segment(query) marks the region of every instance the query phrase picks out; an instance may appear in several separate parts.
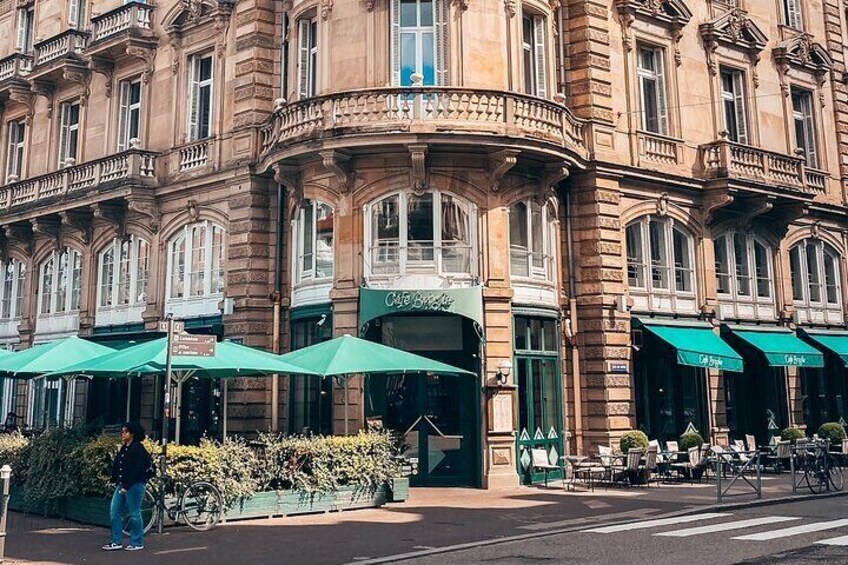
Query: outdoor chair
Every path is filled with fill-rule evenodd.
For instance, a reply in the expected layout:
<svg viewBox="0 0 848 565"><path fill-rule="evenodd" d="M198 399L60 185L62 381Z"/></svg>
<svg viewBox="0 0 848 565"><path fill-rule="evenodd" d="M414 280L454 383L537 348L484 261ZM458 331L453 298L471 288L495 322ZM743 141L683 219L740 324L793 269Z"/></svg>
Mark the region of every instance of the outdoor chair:
<svg viewBox="0 0 848 565"><path fill-rule="evenodd" d="M791 443L788 439L783 441L780 441L776 444L774 452L766 458L768 464L772 466L775 472L779 474L784 468L789 469L789 460L791 457Z"/></svg>
<svg viewBox="0 0 848 565"><path fill-rule="evenodd" d="M716 457L717 466L716 467L716 472L721 472L722 476L726 476L729 469L733 473L737 465L736 465L739 460L732 449L725 450L722 446L713 446L711 451Z"/></svg>
<svg viewBox="0 0 848 565"><path fill-rule="evenodd" d="M651 445L649 448L645 457L645 464L639 466L639 475L644 476L646 485L649 486L652 478L659 484L658 478L659 474L658 461L659 463L658 445Z"/></svg>
<svg viewBox="0 0 848 565"><path fill-rule="evenodd" d="M730 447L733 448L735 447L740 449L744 451L745 449L745 444L743 440L739 439L734 439Z"/></svg>
<svg viewBox="0 0 848 565"><path fill-rule="evenodd" d="M535 471L541 470L544 474L545 486L548 487L548 474L552 471L561 471L563 470L559 465L551 464L548 457L547 451L543 448L531 448L532 462L532 466Z"/></svg>
<svg viewBox="0 0 848 565"><path fill-rule="evenodd" d="M749 454L745 453L744 444L741 440L737 440L734 444L730 446L731 450L735 453L735 455L738 459L743 465L748 463L751 458Z"/></svg>
<svg viewBox="0 0 848 565"><path fill-rule="evenodd" d="M631 448L627 454L624 465L613 465L611 469L613 482L617 484L622 483L626 480L630 485L635 484L635 481L639 474L641 460L643 453L642 449L635 448Z"/></svg>
<svg viewBox="0 0 848 565"><path fill-rule="evenodd" d="M758 451L758 445L757 447L755 436L746 433L745 438L746 445L748 451Z"/></svg>
<svg viewBox="0 0 848 565"><path fill-rule="evenodd" d="M697 469L700 468L703 457L702 456L701 448L696 446L688 449L688 461L678 462L671 465L672 469L678 472L678 475L688 477L691 483L694 478Z"/></svg>

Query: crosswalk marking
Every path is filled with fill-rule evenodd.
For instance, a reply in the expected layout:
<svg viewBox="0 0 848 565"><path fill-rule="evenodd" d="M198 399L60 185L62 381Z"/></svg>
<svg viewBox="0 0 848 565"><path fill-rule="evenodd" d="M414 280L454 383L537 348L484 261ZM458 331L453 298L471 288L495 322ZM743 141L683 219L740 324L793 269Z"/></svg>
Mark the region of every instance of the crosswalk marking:
<svg viewBox="0 0 848 565"><path fill-rule="evenodd" d="M693 522L731 516L729 513L705 513L693 515L644 521L583 530L583 532L592 533L600 533L605 534L642 529Z"/></svg>
<svg viewBox="0 0 848 565"><path fill-rule="evenodd" d="M746 535L732 538L736 540L757 541L765 541L783 538L795 535L820 531L848 526L848 519L842 519L824 522L820 522L787 528L772 531Z"/></svg>
<svg viewBox="0 0 848 565"><path fill-rule="evenodd" d="M714 524L654 534L655 536L676 537L688 537L692 536L745 528L791 521L801 519L796 517L770 516L765 516L767 517Z"/></svg>
<svg viewBox="0 0 848 565"><path fill-rule="evenodd" d="M848 546L848 535L824 540L822 540L815 543L823 545L840 546Z"/></svg>

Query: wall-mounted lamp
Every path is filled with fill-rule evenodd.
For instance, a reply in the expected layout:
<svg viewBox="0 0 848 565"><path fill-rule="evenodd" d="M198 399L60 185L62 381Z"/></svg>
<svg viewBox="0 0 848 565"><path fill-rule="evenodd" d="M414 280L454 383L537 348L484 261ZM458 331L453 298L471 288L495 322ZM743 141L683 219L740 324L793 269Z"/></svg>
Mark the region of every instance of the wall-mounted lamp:
<svg viewBox="0 0 848 565"><path fill-rule="evenodd" d="M507 360L502 360L498 365L498 369L496 375L496 380L499 385L503 385L507 384L508 378L510 374L512 369L512 365L511 361Z"/></svg>

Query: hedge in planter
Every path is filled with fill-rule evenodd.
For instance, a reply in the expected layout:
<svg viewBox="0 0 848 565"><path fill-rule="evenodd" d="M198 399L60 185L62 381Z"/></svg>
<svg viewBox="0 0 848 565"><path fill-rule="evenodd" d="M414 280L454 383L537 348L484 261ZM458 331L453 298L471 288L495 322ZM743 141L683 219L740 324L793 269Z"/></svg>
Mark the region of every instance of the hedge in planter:
<svg viewBox="0 0 848 565"><path fill-rule="evenodd" d="M649 440L647 436L644 432L637 430L632 430L625 433L620 440L619 446L621 453L628 453L629 449L636 448L641 449L643 452L648 450L649 444Z"/></svg>
<svg viewBox="0 0 848 565"><path fill-rule="evenodd" d="M698 432L688 432L679 437L678 447L681 452L686 452L693 447L700 447L705 443L703 438Z"/></svg>
<svg viewBox="0 0 848 565"><path fill-rule="evenodd" d="M800 428L794 427L789 427L781 431L781 440L787 440L794 444L800 439L806 439L806 434Z"/></svg>
<svg viewBox="0 0 848 565"><path fill-rule="evenodd" d="M846 432L844 427L838 422L830 422L828 423L822 424L817 433L820 438L829 441L832 446L841 446L843 439L846 439Z"/></svg>

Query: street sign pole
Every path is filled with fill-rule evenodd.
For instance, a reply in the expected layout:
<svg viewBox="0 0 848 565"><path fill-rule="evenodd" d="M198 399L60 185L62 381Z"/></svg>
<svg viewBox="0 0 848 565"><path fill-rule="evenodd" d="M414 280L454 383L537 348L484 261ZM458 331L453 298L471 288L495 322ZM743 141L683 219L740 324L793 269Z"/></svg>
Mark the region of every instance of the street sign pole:
<svg viewBox="0 0 848 565"><path fill-rule="evenodd" d="M165 482L167 459L167 451L169 431L170 405L170 390L172 375L172 360L171 347L174 331L173 317L170 314L167 319L166 346L166 370L163 396L162 419L162 452L160 464L160 478L158 507L159 519L158 518L157 533L162 534L165 515Z"/></svg>

